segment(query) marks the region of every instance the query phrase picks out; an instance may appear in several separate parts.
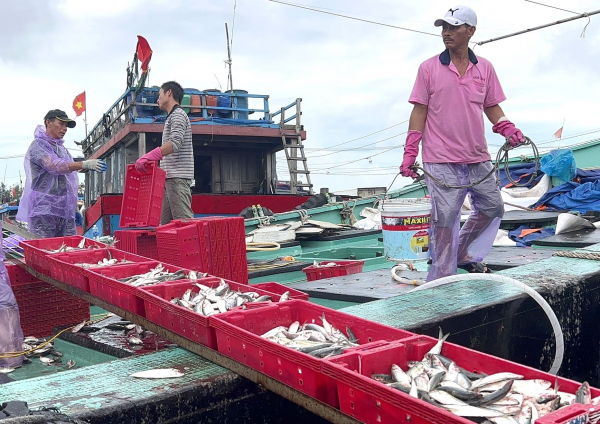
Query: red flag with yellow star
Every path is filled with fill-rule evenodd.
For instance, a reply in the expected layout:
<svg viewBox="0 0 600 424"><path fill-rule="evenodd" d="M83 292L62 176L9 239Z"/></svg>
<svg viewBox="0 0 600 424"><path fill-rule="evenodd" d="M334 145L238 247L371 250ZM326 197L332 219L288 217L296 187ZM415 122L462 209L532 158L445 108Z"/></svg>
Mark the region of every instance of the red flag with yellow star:
<svg viewBox="0 0 600 424"><path fill-rule="evenodd" d="M73 102L73 110L75 111L76 115L76 116L80 116L86 109L86 101L85 90L84 92L75 97L74 101Z"/></svg>

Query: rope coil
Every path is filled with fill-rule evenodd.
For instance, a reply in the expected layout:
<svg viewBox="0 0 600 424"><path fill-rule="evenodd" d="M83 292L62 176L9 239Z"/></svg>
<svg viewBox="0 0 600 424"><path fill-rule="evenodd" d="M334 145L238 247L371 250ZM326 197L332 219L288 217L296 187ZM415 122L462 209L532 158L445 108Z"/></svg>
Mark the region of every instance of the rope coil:
<svg viewBox="0 0 600 424"><path fill-rule="evenodd" d="M526 187L536 179L539 168L539 152L537 147L529 137L525 136L525 142L518 146L531 146L533 152L535 167L534 171L527 182L522 184L512 179L509 172L509 159L508 152L513 149L508 140L508 138L505 143L498 151L495 163L491 171L478 181L463 185L451 185L439 180L416 163L410 168L414 170L420 170L438 185L450 189L464 189L473 187L481 183L494 174L496 175L497 181L499 185L499 169L502 164L506 176L512 185L516 187Z"/></svg>

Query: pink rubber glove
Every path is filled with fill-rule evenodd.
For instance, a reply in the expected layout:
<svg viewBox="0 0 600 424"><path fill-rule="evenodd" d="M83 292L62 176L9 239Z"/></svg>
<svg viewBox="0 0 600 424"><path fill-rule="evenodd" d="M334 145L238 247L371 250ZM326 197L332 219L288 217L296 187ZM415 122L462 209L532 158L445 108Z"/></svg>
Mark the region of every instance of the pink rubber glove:
<svg viewBox="0 0 600 424"><path fill-rule="evenodd" d="M400 167L400 172L403 176L408 177L417 178L419 175L413 170L409 168L414 165L417 156L419 152L419 143L421 140L423 135L421 131L414 130L410 130L407 135L404 150L404 155L402 163Z"/></svg>
<svg viewBox="0 0 600 424"><path fill-rule="evenodd" d="M145 172L145 166L147 162L154 161L159 161L163 159L163 156L161 151L161 147L158 147L147 153L138 159L135 164L136 169L140 172Z"/></svg>
<svg viewBox="0 0 600 424"><path fill-rule="evenodd" d="M509 142L512 147L517 147L525 142L522 132L518 129L515 126L511 121L505 120L495 124L492 129L494 133L500 134L506 138Z"/></svg>

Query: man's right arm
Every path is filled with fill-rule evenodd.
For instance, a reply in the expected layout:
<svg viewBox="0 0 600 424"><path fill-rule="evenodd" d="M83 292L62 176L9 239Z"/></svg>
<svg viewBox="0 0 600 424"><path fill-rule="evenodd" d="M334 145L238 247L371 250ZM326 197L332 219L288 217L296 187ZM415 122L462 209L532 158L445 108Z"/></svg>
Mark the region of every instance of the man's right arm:
<svg viewBox="0 0 600 424"><path fill-rule="evenodd" d="M409 125L409 131L412 130L423 132L425 127L426 119L428 110L428 106L426 105L415 103L412 111L410 116Z"/></svg>

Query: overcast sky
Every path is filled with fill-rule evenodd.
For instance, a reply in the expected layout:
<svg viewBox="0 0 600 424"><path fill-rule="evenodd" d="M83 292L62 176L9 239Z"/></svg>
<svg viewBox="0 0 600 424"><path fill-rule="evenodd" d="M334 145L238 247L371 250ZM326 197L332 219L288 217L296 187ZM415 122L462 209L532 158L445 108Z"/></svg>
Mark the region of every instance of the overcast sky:
<svg viewBox="0 0 600 424"><path fill-rule="evenodd" d="M397 0L296 0L303 6L435 34L427 35L334 16L262 0L237 0L234 25L234 0L102 0L22 0L4 3L0 36L0 79L2 83L0 177L6 172L7 185L18 183L23 158L4 158L25 153L35 128L49 109L60 108L73 117L72 101L79 92L87 91L88 122L90 129L125 90L127 62L133 58L138 34L146 37L153 51L150 76L150 86L174 79L184 86L204 89L227 86L225 22L233 29L233 86L257 94L270 94L271 112L302 97L303 123L307 131L307 154L315 188L328 187L333 191L390 184L400 164L407 123L412 106L407 102L420 63L444 50L438 29L432 23L456 4L438 0L409 1ZM592 16L583 39L580 35L589 19L583 19L476 47L474 52L492 61L508 99L502 106L507 116L542 148L558 146L551 135L565 123L562 146L600 137L599 101L600 97L600 15ZM467 4L477 12L479 22L473 41L481 41L576 15L521 0L488 1L474 0ZM600 9L600 0L541 0L547 4L581 13ZM78 118L78 126L66 134L68 148L77 148L72 141L84 139L84 123ZM493 154L503 140L491 132L491 124L487 123L487 140ZM284 160L278 164L280 179L288 179ZM397 188L411 181L400 177L393 186ZM356 139L331 150L320 150Z"/></svg>

